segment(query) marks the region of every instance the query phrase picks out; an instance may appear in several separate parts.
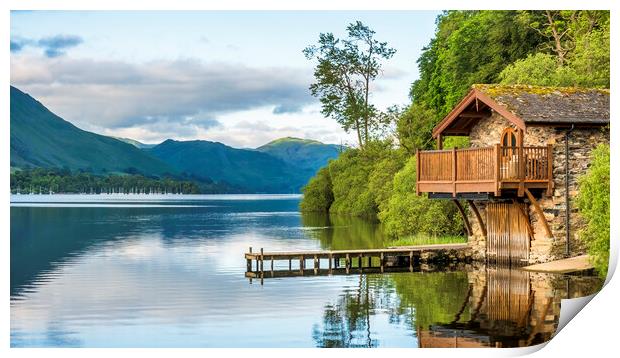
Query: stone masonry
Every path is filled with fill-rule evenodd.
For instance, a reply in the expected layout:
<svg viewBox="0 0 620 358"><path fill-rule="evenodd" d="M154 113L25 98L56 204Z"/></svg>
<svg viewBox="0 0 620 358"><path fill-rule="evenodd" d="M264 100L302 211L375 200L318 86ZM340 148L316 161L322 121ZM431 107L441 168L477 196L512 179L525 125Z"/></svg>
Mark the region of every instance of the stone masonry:
<svg viewBox="0 0 620 358"><path fill-rule="evenodd" d="M569 184L567 189L565 183L565 135L569 127L537 126L529 124L524 135L524 146L544 146L548 144L553 144L553 173L554 187L552 197L547 197L544 192L536 198L538 200L553 234L553 238L547 238L542 224L532 205L529 205L529 216L534 234L533 239L530 244L530 263L539 263L565 257L566 239L565 217L566 213L565 192L569 192L570 222L570 256L584 253L584 247L579 238L579 231L583 226L583 222L575 205L575 198L578 192L578 178L585 173L591 162L592 150L601 143L609 143L609 127L575 127L569 135ZM516 127L494 111L490 117L483 119L472 128L470 135L470 147L483 147L498 144L503 130L509 126ZM472 212L469 219L474 233L469 239L474 259L484 259L485 253L485 240L475 217ZM481 201L475 202L486 224L485 202Z"/></svg>

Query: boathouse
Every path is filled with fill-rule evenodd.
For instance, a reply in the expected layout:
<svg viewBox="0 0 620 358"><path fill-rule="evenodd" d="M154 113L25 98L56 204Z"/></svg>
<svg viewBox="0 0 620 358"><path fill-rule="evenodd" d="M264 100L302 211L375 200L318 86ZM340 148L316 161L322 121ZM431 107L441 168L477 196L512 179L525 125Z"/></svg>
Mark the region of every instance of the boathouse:
<svg viewBox="0 0 620 358"><path fill-rule="evenodd" d="M602 143L609 143L610 108L609 90L553 87L490 85L473 85L471 90L432 131L437 143L437 150L417 152L417 194L428 193L429 198L454 200L463 216L474 258L516 264L545 262L584 253L584 247L579 238L579 229L584 226L573 200L578 192L578 179L589 167L593 148ZM443 150L443 139L448 136L469 136L469 148ZM465 211L461 204L466 202L469 210Z"/></svg>

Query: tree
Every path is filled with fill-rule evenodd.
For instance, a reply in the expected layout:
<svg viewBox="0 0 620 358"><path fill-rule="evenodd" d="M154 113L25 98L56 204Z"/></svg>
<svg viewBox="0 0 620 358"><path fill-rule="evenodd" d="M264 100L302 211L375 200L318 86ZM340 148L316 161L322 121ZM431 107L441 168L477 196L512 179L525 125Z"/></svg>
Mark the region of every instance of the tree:
<svg viewBox="0 0 620 358"><path fill-rule="evenodd" d="M316 59L318 63L315 69L314 74L316 81L310 87L311 94L319 99L322 105L322 114L333 118L348 132L352 129L356 131L359 145L362 150L371 138L374 132L382 126L382 117L376 107L370 103L370 84L381 74L381 60L386 60L392 57L396 50L389 47L386 42L380 42L374 38L375 32L358 20L347 27L348 37L342 40L337 38L331 33L321 33L319 37L318 46L308 46L302 51L308 60Z"/></svg>

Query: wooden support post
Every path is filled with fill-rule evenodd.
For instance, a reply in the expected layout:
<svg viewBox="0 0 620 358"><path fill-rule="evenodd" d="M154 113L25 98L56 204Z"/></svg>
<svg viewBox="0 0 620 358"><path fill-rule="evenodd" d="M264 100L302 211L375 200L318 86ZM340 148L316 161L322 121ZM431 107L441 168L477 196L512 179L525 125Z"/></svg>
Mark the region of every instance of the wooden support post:
<svg viewBox="0 0 620 358"><path fill-rule="evenodd" d="M328 259L329 263L328 267L329 265L329 272L331 275L332 271L332 263L333 257L331 253L330 252Z"/></svg>
<svg viewBox="0 0 620 358"><path fill-rule="evenodd" d="M367 267L371 268L372 266L372 260L371 262L372 257L370 256L368 256L368 263Z"/></svg>
<svg viewBox="0 0 620 358"><path fill-rule="evenodd" d="M540 206L534 197L529 190L530 189L525 188L525 193L530 201L534 207L536 212L539 217L539 219L542 223L548 238L553 238L553 235L551 231L547 221L544 215L544 213Z"/></svg>
<svg viewBox="0 0 620 358"><path fill-rule="evenodd" d="M413 251L410 251L409 256L409 268L412 273L413 270Z"/></svg>
<svg viewBox="0 0 620 358"><path fill-rule="evenodd" d="M362 272L363 266L363 255L361 254L359 254L358 259L358 265L360 272Z"/></svg>
<svg viewBox="0 0 620 358"><path fill-rule="evenodd" d="M263 264L264 260L263 253L263 248L261 248L260 253L260 271L263 272Z"/></svg>
<svg viewBox="0 0 620 358"><path fill-rule="evenodd" d="M252 268L252 262L251 258L246 260L246 271L250 272ZM249 254L253 253L252 252L252 247L249 247Z"/></svg>
<svg viewBox="0 0 620 358"><path fill-rule="evenodd" d="M547 168L547 178L548 182L547 186L546 195L549 197L551 197L553 193L553 145L548 143L547 148L547 159L546 157L547 163L546 162Z"/></svg>
<svg viewBox="0 0 620 358"><path fill-rule="evenodd" d="M452 183L453 189L452 196L456 198L456 190L457 170L457 160L456 149L452 147Z"/></svg>
<svg viewBox="0 0 620 358"><path fill-rule="evenodd" d="M384 254L382 251L380 254L380 263L381 273L385 272L384 271Z"/></svg>
<svg viewBox="0 0 620 358"><path fill-rule="evenodd" d="M463 208L458 200L454 199L453 200L453 201L460 213L463 219L467 231L469 236L471 236L473 232L472 231L471 226L468 219L466 214Z"/></svg>
<svg viewBox="0 0 620 358"><path fill-rule="evenodd" d="M271 256L271 264L270 266L272 267L270 267L272 275L273 277L274 265L274 258L275 257Z"/></svg>
<svg viewBox="0 0 620 358"><path fill-rule="evenodd" d="M289 271L291 271L292 267L292 260L290 257L288 261L289 261Z"/></svg>
<svg viewBox="0 0 620 358"><path fill-rule="evenodd" d="M304 266L305 264L305 259L303 255L301 255L300 258L300 272L303 277Z"/></svg>
<svg viewBox="0 0 620 358"><path fill-rule="evenodd" d="M346 255L345 262L346 272L348 275L351 265L350 256L348 252Z"/></svg>
<svg viewBox="0 0 620 358"><path fill-rule="evenodd" d="M473 200L467 200L467 202L474 213L477 219L478 223L485 238L487 237L487 231L484 223L478 209L477 208L474 203Z"/></svg>
<svg viewBox="0 0 620 358"><path fill-rule="evenodd" d="M316 255L314 255L314 263L313 267L315 276L318 272L318 266L319 268L318 260Z"/></svg>
<svg viewBox="0 0 620 358"><path fill-rule="evenodd" d="M438 150L442 150L443 148L443 138L442 134L438 134L437 139L437 148Z"/></svg>

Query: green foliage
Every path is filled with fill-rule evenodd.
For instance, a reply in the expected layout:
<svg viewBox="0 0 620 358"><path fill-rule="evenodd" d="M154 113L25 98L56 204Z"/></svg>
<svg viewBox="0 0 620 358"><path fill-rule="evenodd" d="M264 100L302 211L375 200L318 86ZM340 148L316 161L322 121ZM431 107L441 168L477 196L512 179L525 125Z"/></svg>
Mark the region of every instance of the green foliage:
<svg viewBox="0 0 620 358"><path fill-rule="evenodd" d="M395 176L393 183L393 193L385 209L379 215L379 219L384 223L387 234L394 237L400 237L418 233L422 233L433 236L458 235L462 233L463 225L458 213L454 204L449 201L435 200L430 200L424 196L418 196L415 191L416 177L416 158L411 158L400 172Z"/></svg>
<svg viewBox="0 0 620 358"><path fill-rule="evenodd" d="M533 52L543 40L529 25L531 19L529 13L520 11L447 11L438 17L436 34L417 61L421 78L413 83L411 91L413 103L425 106L435 113L435 124L452 109L455 104L466 94L473 83L496 83L498 75L505 66Z"/></svg>
<svg viewBox="0 0 620 358"><path fill-rule="evenodd" d="M308 60L317 59L317 65L314 72L315 81L310 87L311 94L319 99L322 105L322 114L335 119L347 132L352 129L356 131L360 148L364 148L366 144L373 139L373 133L383 125L379 112L373 104L369 102L371 83L381 74L381 61L391 58L395 54L395 49L388 47L386 42L380 42L374 38L375 32L358 20L347 27L348 38L344 39L338 39L331 33L320 33L318 45L306 47L303 52Z"/></svg>
<svg viewBox="0 0 620 358"><path fill-rule="evenodd" d="M524 84L546 86L574 86L578 85L577 74L575 70L567 66L560 65L556 56L544 53L536 53L507 66L499 75L502 84Z"/></svg>
<svg viewBox="0 0 620 358"><path fill-rule="evenodd" d="M39 168L30 170L21 170L11 173L11 193L40 193L44 194L51 193L91 193L95 194L104 193L140 193L159 192L191 194L206 193L220 193L229 192L231 188L214 183L197 183L190 181L182 181L169 178L150 178L139 175L113 175L103 176L82 172L72 173L66 170L44 169Z"/></svg>
<svg viewBox="0 0 620 358"><path fill-rule="evenodd" d="M303 212L328 212L334 200L331 179L329 173L329 169L327 166L320 169L317 173L302 190L304 197L300 204L300 210Z"/></svg>
<svg viewBox="0 0 620 358"><path fill-rule="evenodd" d="M531 12L533 18L539 18L530 25L546 39L540 52L516 61L504 69L499 76L502 84L523 84L549 86L572 86L609 88L610 82L610 42L609 11L546 11L542 12Z"/></svg>
<svg viewBox="0 0 620 358"><path fill-rule="evenodd" d="M376 165L391 155L393 151L391 147L391 143L382 141L369 142L365 150L357 149L350 149L346 151L336 160L330 162L329 169L331 180L333 185L334 201L329 212L347 214L355 216L375 217L378 211L378 206L373 193L369 189L369 181Z"/></svg>
<svg viewBox="0 0 620 358"><path fill-rule="evenodd" d="M591 166L586 173L579 179L579 193L577 199L577 206L579 207L581 215L585 218L586 222L585 228L581 232L581 238L585 243L587 248L588 254L592 257L594 266L602 277L606 275L608 267L610 252L610 147L607 145L599 145L593 152L593 158Z"/></svg>

